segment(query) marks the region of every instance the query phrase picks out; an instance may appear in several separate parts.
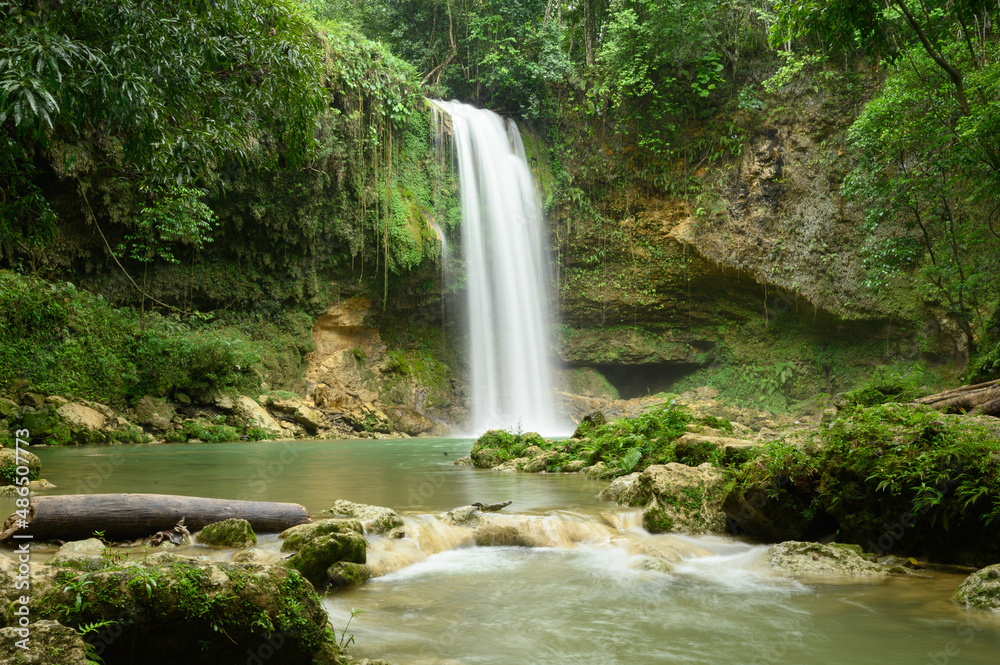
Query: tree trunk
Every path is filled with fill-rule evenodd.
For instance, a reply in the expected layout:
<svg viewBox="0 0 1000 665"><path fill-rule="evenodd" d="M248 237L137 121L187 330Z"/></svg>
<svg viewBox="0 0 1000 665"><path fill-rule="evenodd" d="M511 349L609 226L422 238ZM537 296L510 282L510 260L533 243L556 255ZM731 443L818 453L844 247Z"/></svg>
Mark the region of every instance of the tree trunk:
<svg viewBox="0 0 1000 665"><path fill-rule="evenodd" d="M1000 410L1000 380L994 380L978 384L963 386L951 390L917 399L915 403L927 405L935 409L951 413L961 413L975 410L974 415L997 415L997 410ZM993 408L993 412L988 411Z"/></svg>
<svg viewBox="0 0 1000 665"><path fill-rule="evenodd" d="M233 500L154 494L95 494L89 495L35 496L31 497L27 526L18 527L19 518L16 513L9 516L0 535L0 541L9 541L15 533L29 534L35 540L57 539L66 541L90 538L97 532L102 532L105 539L120 540L148 537L159 531L172 529L183 517L187 528L194 531L212 523L234 518L246 519L256 532L279 532L296 525L310 522L306 509L299 504Z"/></svg>

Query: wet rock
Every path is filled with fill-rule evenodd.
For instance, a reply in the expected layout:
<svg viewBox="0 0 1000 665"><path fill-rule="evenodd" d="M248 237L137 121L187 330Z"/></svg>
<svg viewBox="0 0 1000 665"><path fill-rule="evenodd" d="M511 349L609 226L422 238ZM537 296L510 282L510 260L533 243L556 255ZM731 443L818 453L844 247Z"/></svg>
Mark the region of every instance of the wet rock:
<svg viewBox="0 0 1000 665"><path fill-rule="evenodd" d="M28 480L35 480L39 479L41 464L39 458L23 449L7 448L1 448L0 453L0 485L15 485L15 480L20 477L17 472L18 466L26 466L28 470Z"/></svg>
<svg viewBox="0 0 1000 665"><path fill-rule="evenodd" d="M235 401L234 413L249 427L262 428L270 431L276 434L282 432L283 428L267 410L251 398L246 396L239 396Z"/></svg>
<svg viewBox="0 0 1000 665"><path fill-rule="evenodd" d="M873 578L886 578L887 572L882 566L867 559L860 546L840 543L823 544L812 542L786 541L772 546L767 553L767 566L776 572L798 576Z"/></svg>
<svg viewBox="0 0 1000 665"><path fill-rule="evenodd" d="M520 472L530 461L530 459L526 457L520 457L518 458L512 459L492 467L492 470L498 472Z"/></svg>
<svg viewBox="0 0 1000 665"><path fill-rule="evenodd" d="M359 520L352 519L322 519L309 524L298 525L290 528L278 535L283 542L280 551L298 551L308 542L316 538L332 534L338 534L352 532L359 534L364 534L364 528Z"/></svg>
<svg viewBox="0 0 1000 665"><path fill-rule="evenodd" d="M453 465L458 466L474 466L474 463L471 457L463 457L457 459L452 462Z"/></svg>
<svg viewBox="0 0 1000 665"><path fill-rule="evenodd" d="M134 416L133 420L138 423L162 431L168 429L172 420L176 415L172 405L162 398L157 398L147 395L140 399L133 408Z"/></svg>
<svg viewBox="0 0 1000 665"><path fill-rule="evenodd" d="M480 523L482 515L477 506L470 506L456 508L444 514L444 521L453 525L458 526L474 527Z"/></svg>
<svg viewBox="0 0 1000 665"><path fill-rule="evenodd" d="M22 649L16 644L25 638L15 627L0 628L0 654L18 654L10 660L5 659L1 662L22 665L89 665L92 661L87 659L85 642L78 632L55 621L49 620L41 620L31 624L26 628L30 637L27 649Z"/></svg>
<svg viewBox="0 0 1000 665"><path fill-rule="evenodd" d="M1000 613L1000 563L982 569L970 575L959 587L953 596L953 600L968 609L973 608L990 611L996 613Z"/></svg>
<svg viewBox="0 0 1000 665"><path fill-rule="evenodd" d="M620 496L618 504L643 508L643 526L652 533L672 531L691 534L708 533L722 533L725 528L725 516L722 510L722 504L726 482L724 472L708 464L692 467L677 463L672 463L665 465L653 465L644 470L640 475Z"/></svg>
<svg viewBox="0 0 1000 665"><path fill-rule="evenodd" d="M341 587L356 586L361 584L372 577L372 572L370 567L365 564L354 563L345 561L341 561L330 566L327 571L328 584L333 587Z"/></svg>
<svg viewBox="0 0 1000 665"><path fill-rule="evenodd" d="M202 544L214 547L239 548L251 547L257 543L257 538L248 520L234 518L206 525L202 530L196 534L197 541Z"/></svg>
<svg viewBox="0 0 1000 665"><path fill-rule="evenodd" d="M397 527L403 526L403 520L394 510L384 507L356 503L344 500L339 500L334 503L329 512L339 516L343 516L359 520L367 533L376 534L383 534Z"/></svg>
<svg viewBox="0 0 1000 665"><path fill-rule="evenodd" d="M630 474L616 478L612 482L599 493L598 498L607 501L618 501L623 492L629 488L638 478L642 472L634 472Z"/></svg>
<svg viewBox="0 0 1000 665"><path fill-rule="evenodd" d="M253 547L239 551L233 554L233 562L243 564L254 564L258 565L271 563L275 557L272 554L259 548Z"/></svg>
<svg viewBox="0 0 1000 665"><path fill-rule="evenodd" d="M332 533L314 538L305 543L293 556L283 561L284 565L298 571L315 586L322 587L328 582L327 571L330 567L339 562L362 564L366 563L366 554L367 542L363 536L353 531L347 531L340 533Z"/></svg>

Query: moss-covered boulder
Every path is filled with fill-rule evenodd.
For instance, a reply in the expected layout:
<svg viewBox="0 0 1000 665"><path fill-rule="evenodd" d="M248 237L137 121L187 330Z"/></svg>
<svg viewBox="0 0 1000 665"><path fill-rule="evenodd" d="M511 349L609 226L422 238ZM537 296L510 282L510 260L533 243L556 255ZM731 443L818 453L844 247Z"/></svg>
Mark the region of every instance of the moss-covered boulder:
<svg viewBox="0 0 1000 665"><path fill-rule="evenodd" d="M397 527L403 526L403 520L394 510L385 507L356 503L345 500L338 500L331 507L328 512L333 515L356 519L360 521L366 533L373 534L383 534Z"/></svg>
<svg viewBox="0 0 1000 665"><path fill-rule="evenodd" d="M196 534L197 542L214 547L243 548L251 547L257 543L257 538L248 520L233 518L207 525Z"/></svg>
<svg viewBox="0 0 1000 665"><path fill-rule="evenodd" d="M49 620L41 620L24 627L8 627L0 629L0 662L16 665L89 665L92 661L86 658L86 644L78 632L55 621ZM28 635L27 649L22 649L17 643L25 639Z"/></svg>
<svg viewBox="0 0 1000 665"><path fill-rule="evenodd" d="M979 570L971 575L959 586L953 597L955 602L968 608L974 608L989 611L1000 614L1000 563Z"/></svg>
<svg viewBox="0 0 1000 665"><path fill-rule="evenodd" d="M18 477L17 466L27 466L29 480L36 480L40 477L41 462L37 456L21 448L19 454L15 448L0 448L0 485L13 485Z"/></svg>
<svg viewBox="0 0 1000 665"><path fill-rule="evenodd" d="M607 419L604 413L599 410L594 410L583 417L572 435L571 439L579 439L587 437L597 428L607 423Z"/></svg>
<svg viewBox="0 0 1000 665"><path fill-rule="evenodd" d="M352 519L323 519L311 523L294 526L282 532L278 537L283 541L281 551L298 551L308 542L318 537L351 532L363 535L364 529L360 521Z"/></svg>
<svg viewBox="0 0 1000 665"><path fill-rule="evenodd" d="M634 472L630 474L616 478L606 487L599 493L598 498L607 501L613 501L617 502L623 493L632 486L633 483L638 479L641 474L640 472Z"/></svg>
<svg viewBox="0 0 1000 665"><path fill-rule="evenodd" d="M46 405L38 408L28 407L21 407L21 422L20 427L29 431L32 443L50 445L66 445L73 442L73 436L72 427L62 419L54 405Z"/></svg>
<svg viewBox="0 0 1000 665"><path fill-rule="evenodd" d="M656 533L672 531L691 534L710 533L722 533L725 529L725 516L722 510L722 503L727 487L727 477L724 471L708 464L692 467L677 463L672 463L665 465L653 465L645 469L631 485L623 491L618 504L643 508L643 525L649 532Z"/></svg>
<svg viewBox="0 0 1000 665"><path fill-rule="evenodd" d="M268 653L267 663L303 665L319 661L329 663L339 663L325 611L312 585L299 573L282 566L245 565L189 559L164 553L153 555L145 561L109 562L103 570L83 572L62 566L33 565L31 573L32 615L70 625L108 621L100 655L106 663L128 662L164 665L182 662L195 664L246 663L249 654ZM11 626L17 623L7 590L13 590L18 564L0 558L0 595L5 602L0 607L0 626Z"/></svg>
<svg viewBox="0 0 1000 665"><path fill-rule="evenodd" d="M368 565L345 561L340 561L329 567L327 571L327 577L329 585L333 587L341 587L356 586L361 584L372 577L372 571Z"/></svg>
<svg viewBox="0 0 1000 665"><path fill-rule="evenodd" d="M366 563L366 553L367 543L362 535L351 530L340 533L334 533L314 538L305 543L298 552L283 562L285 566L298 571L315 586L322 587L329 583L327 572L330 567L339 562L362 564Z"/></svg>

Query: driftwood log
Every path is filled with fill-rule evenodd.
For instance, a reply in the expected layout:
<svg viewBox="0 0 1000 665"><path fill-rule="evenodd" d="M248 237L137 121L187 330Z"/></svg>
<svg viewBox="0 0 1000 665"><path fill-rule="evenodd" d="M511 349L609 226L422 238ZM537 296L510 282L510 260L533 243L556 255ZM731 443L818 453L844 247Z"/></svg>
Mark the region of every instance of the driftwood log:
<svg viewBox="0 0 1000 665"><path fill-rule="evenodd" d="M987 415L1000 417L1000 380L994 380L978 384L962 386L948 391L920 398L914 401L948 413L967 413L971 415Z"/></svg>
<svg viewBox="0 0 1000 665"><path fill-rule="evenodd" d="M93 494L87 495L35 496L31 498L26 525L19 525L20 517L16 512L6 519L0 541L8 541L17 533L30 534L34 540L60 539L65 541L89 538L96 532L103 532L104 539L121 540L148 537L159 531L171 529L183 518L187 527L193 531L212 523L231 518L246 519L256 532L279 532L296 525L310 522L306 509L300 504L233 500L156 494Z"/></svg>

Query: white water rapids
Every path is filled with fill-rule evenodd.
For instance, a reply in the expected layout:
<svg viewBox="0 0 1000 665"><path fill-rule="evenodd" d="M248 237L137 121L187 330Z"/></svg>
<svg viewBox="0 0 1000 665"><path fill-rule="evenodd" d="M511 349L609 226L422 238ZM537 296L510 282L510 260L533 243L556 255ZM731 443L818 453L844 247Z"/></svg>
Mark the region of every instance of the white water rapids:
<svg viewBox="0 0 1000 665"><path fill-rule="evenodd" d="M517 126L494 113L457 102L434 101L434 105L450 117L452 146L459 178L463 216L461 232L467 296L470 351L472 430L475 435L491 428L520 428L551 435L565 433L569 426L556 416L553 392L548 268L542 210ZM446 124L435 118L439 142L443 139Z"/></svg>

